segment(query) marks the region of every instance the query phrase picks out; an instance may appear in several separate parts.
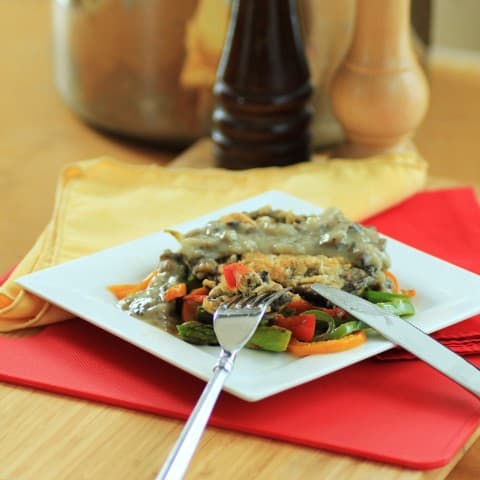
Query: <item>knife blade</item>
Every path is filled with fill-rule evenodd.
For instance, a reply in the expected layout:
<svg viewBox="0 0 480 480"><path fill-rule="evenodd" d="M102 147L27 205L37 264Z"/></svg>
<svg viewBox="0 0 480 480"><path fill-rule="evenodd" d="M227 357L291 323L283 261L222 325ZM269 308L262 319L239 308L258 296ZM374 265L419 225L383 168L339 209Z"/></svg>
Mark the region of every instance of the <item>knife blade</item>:
<svg viewBox="0 0 480 480"><path fill-rule="evenodd" d="M310 286L314 291L323 297L346 311L356 318L364 322L393 343L402 347L478 397L480 397L480 369L440 343L436 340L411 323L393 314L362 298L339 289L317 283Z"/></svg>

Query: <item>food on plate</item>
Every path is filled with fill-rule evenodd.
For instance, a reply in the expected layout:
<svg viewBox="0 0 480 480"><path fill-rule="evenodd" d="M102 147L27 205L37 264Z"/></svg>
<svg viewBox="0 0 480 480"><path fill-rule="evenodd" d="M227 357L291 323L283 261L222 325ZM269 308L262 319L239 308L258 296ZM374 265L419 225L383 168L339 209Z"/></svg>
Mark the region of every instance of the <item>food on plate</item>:
<svg viewBox="0 0 480 480"><path fill-rule="evenodd" d="M324 283L364 297L382 307L402 316L413 315L414 309L411 298L416 292L400 290L396 278L390 271L390 259L386 251L386 240L378 235L375 229L350 221L338 209L330 208L319 214L303 215L266 206L251 212L240 212L229 214L184 234L172 230L167 231L176 238L180 246L177 251L167 250L161 254L159 264L155 270L137 284L110 285L109 289L118 298L120 306L134 316L174 333L187 342L200 345L218 345L213 326L213 314L218 306L239 294L243 296L277 291L286 287L290 288L270 306L247 347L275 352L288 351L298 356L339 351L355 347L365 341L367 326L338 307L333 307L309 288L312 283Z"/></svg>

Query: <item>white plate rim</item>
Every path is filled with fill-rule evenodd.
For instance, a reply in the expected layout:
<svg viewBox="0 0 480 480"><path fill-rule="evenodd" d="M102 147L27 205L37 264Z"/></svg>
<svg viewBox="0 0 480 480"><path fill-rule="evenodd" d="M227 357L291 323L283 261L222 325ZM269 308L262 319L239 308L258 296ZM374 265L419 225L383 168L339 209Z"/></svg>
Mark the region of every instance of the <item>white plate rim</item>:
<svg viewBox="0 0 480 480"><path fill-rule="evenodd" d="M218 348L193 346L172 335L133 317L118 308L115 300L105 287L109 284L137 280L156 267L150 262L153 252L157 259L164 247L175 248L176 243L169 235L159 232L55 266L26 275L18 279L17 283L27 290L169 363L205 381L210 379ZM387 240L387 248L392 258L392 268L406 288L415 288L423 304L417 305L417 313L410 321L428 333L447 327L480 312L480 276L382 234ZM345 352L299 358L286 353L278 354L245 350L240 353L235 366L225 385L225 390L246 401L258 401L347 367L391 348L392 344L384 339L370 338L364 345ZM253 210L264 205L291 210L301 213L319 213L322 209L301 199L277 190L271 190L172 227L182 232L204 225L208 221L231 212ZM148 247L149 251L132 272L131 265L127 276L125 266L115 260L122 258L135 258L134 250ZM110 280L101 288L78 280L78 275L86 275L93 266L96 275L101 273Z"/></svg>

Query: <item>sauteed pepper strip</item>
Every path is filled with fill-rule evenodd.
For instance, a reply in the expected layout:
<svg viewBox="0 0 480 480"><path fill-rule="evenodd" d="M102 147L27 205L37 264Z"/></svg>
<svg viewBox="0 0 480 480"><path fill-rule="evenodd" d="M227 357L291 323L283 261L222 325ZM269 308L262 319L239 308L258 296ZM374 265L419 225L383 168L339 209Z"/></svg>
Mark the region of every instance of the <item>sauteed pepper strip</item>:
<svg viewBox="0 0 480 480"><path fill-rule="evenodd" d="M353 348L362 344L366 341L367 337L366 333L362 329L356 332L343 337L339 339L309 342L302 342L292 337L287 348L289 352L297 356L306 356L314 354L321 354L338 352Z"/></svg>
<svg viewBox="0 0 480 480"><path fill-rule="evenodd" d="M367 290L364 295L366 299L380 307L381 307L394 314L401 316L407 316L415 314L415 310L409 296L403 294L371 290Z"/></svg>
<svg viewBox="0 0 480 480"><path fill-rule="evenodd" d="M107 287L110 292L114 294L117 299L120 300L132 294L146 289L155 276L158 274L158 270L154 270L145 278L139 282L134 284L119 284L111 285Z"/></svg>
<svg viewBox="0 0 480 480"><path fill-rule="evenodd" d="M187 287L185 283L179 283L174 285L173 285L166 290L163 295L164 302L165 301L171 301L185 296L187 292Z"/></svg>
<svg viewBox="0 0 480 480"><path fill-rule="evenodd" d="M238 285L242 276L251 271L249 267L243 264L239 263L231 263L223 265L223 273L227 287L230 289L235 289Z"/></svg>
<svg viewBox="0 0 480 480"><path fill-rule="evenodd" d="M290 330L295 338L299 340L308 342L312 340L315 334L316 318L314 314L300 314L292 316L285 316L281 314L278 314L275 319L275 324L283 328Z"/></svg>

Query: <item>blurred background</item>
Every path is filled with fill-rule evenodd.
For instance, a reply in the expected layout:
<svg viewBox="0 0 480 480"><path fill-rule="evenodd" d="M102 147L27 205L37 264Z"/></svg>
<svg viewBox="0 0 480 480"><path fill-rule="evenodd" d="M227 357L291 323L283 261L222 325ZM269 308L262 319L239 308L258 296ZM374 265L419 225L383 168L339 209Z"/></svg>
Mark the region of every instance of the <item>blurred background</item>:
<svg viewBox="0 0 480 480"><path fill-rule="evenodd" d="M431 45L439 47L446 47L454 49L463 49L467 50L480 51L480 31L478 21L480 17L480 3L476 0L413 0L412 7L412 17L414 25L421 33L423 38Z"/></svg>
<svg viewBox="0 0 480 480"><path fill-rule="evenodd" d="M172 145L184 146L209 133L212 102L211 90L226 31L229 13L229 0L183 0L173 5L169 0L52 0L52 24L55 76L55 84L69 106L92 125L131 137ZM314 87L313 105L315 112L313 132L315 146L319 148L343 140L342 131L331 112L329 94L329 84L332 74L345 54L350 42L355 12L355 0L298 0L298 10ZM480 34L476 26L480 11L480 2L473 0L412 0L411 9L413 42L420 61L428 72L429 57L445 50L478 51L480 47Z"/></svg>

